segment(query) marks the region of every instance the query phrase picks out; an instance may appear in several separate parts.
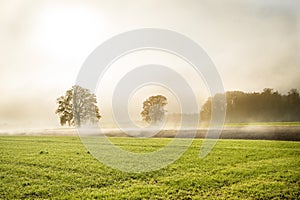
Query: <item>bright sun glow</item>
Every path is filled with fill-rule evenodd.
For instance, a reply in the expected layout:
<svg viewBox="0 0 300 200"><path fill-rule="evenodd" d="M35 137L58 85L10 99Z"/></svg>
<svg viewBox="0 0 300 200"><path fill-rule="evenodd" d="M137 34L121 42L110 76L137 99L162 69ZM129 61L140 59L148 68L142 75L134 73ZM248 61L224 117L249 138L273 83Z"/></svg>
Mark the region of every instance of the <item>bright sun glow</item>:
<svg viewBox="0 0 300 200"><path fill-rule="evenodd" d="M51 4L41 9L36 19L37 19L36 30L34 35L37 45L45 49L49 53L56 57L58 56L61 59L73 59L77 57L87 56L93 49L103 41L103 33L105 30L105 21L102 16L91 7L79 5L68 6L62 5L53 5Z"/></svg>

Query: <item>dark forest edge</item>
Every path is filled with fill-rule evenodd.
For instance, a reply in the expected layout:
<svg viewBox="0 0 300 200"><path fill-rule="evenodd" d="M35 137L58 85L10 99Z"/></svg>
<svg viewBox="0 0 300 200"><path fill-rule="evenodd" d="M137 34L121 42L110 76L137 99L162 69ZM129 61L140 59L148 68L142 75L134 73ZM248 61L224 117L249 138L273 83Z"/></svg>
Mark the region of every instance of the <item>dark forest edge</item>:
<svg viewBox="0 0 300 200"><path fill-rule="evenodd" d="M283 122L288 122L289 126L294 124L291 122L300 122L300 97L298 89L292 89L286 94L280 94L279 92L269 88L265 88L262 93L257 92L247 93L240 91L232 91L226 92L226 117L225 122L226 124L239 125L245 123L252 123L263 122L262 125L267 125L267 123L272 122L272 124L279 125ZM211 117L211 113L212 101L217 101L221 94L217 94L214 96L209 98L202 107L200 113L201 121L210 121ZM281 125L287 125L286 123Z"/></svg>

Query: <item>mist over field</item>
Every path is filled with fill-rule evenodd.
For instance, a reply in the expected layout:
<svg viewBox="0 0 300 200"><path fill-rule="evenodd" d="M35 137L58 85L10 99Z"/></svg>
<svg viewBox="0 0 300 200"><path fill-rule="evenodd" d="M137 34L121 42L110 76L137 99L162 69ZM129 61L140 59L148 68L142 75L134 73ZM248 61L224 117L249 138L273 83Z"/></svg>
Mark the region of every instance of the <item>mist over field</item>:
<svg viewBox="0 0 300 200"><path fill-rule="evenodd" d="M93 49L112 36L126 31L143 27L154 27L172 30L187 36L203 47L216 66L222 79L226 91L260 92L264 88L273 88L286 95L290 88L300 89L300 63L299 48L300 44L299 1L225 1L191 1L187 2L177 1L150 2L130 1L123 2L93 1L36 1L0 1L0 32L1 40L0 51L1 55L0 66L0 90L2 95L0 101L0 130L8 129L53 128L59 128L59 120L54 112L57 106L55 100L74 84L78 73L83 62ZM210 94L203 80L195 77L192 71L187 70L188 66L174 57L147 52L143 52L115 63L115 69L120 69L120 65L129 69L133 66L155 62L162 63L175 68L182 74L189 79L196 91L197 100L200 108L205 102ZM107 83L102 85L97 96L103 123L111 123L111 111L109 107L109 98L114 85L123 73L116 70L107 77ZM161 88L149 88L137 94L130 110L134 121L140 121L141 104L148 94L162 93L171 99L172 95L167 93ZM177 105L173 99L169 104L168 112L177 112Z"/></svg>
<svg viewBox="0 0 300 200"><path fill-rule="evenodd" d="M29 0L0 0L0 199L300 199L300 0L147 0Z"/></svg>

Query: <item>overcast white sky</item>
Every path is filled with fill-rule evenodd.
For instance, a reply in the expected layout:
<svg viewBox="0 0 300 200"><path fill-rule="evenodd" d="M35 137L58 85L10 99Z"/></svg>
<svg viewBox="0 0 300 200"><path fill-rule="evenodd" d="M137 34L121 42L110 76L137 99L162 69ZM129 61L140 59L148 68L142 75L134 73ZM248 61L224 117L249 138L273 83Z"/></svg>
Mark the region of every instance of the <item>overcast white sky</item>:
<svg viewBox="0 0 300 200"><path fill-rule="evenodd" d="M264 88L269 87L284 93L291 88L300 88L300 1L296 0L229 0L225 1L179 0L131 0L123 1L111 0L103 1L89 0L81 1L53 0L49 1L31 0L1 0L0 5L0 90L1 94L0 103L0 128L6 123L20 127L25 126L56 126L59 122L54 113L56 105L54 100L74 84L78 72L82 64L91 51L107 39L122 32L145 27L169 29L184 34L202 46L215 64L223 81L226 90L260 91ZM105 108L100 108L105 112Z"/></svg>

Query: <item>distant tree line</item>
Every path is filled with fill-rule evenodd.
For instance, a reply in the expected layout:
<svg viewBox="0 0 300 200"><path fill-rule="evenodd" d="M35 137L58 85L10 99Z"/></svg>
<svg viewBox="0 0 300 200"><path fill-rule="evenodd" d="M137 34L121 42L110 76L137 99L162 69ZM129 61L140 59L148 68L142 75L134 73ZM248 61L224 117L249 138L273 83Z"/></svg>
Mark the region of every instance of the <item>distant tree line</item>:
<svg viewBox="0 0 300 200"><path fill-rule="evenodd" d="M292 89L285 95L273 90L274 89L266 88L261 93L255 92L251 93L247 93L239 91L234 91L226 92L227 109L226 112L226 122L232 123L247 122L282 122L287 121L291 122L296 121L300 121L300 100L299 91L296 89ZM218 95L213 96L215 97L210 97L205 103L202 107L200 113L201 121L210 121L211 116L211 112L212 98L215 98L217 101Z"/></svg>
<svg viewBox="0 0 300 200"><path fill-rule="evenodd" d="M269 88L267 88L260 92L247 93L240 91L232 91L226 92L226 122L231 123L256 122L291 122L300 121L300 97L298 89L292 89L286 94L280 94L279 92ZM58 106L55 113L59 116L61 125L77 126L79 127L83 124L97 124L101 117L97 104L96 95L91 93L88 89L75 85L71 89L67 90L65 94L57 99ZM166 110L164 108L167 103L167 98L161 95L157 95L155 96L151 96L143 102L143 110L141 113L143 120L149 123L154 124L165 119ZM211 118L212 100L216 101L220 100L221 94L217 94L214 96L209 98L202 107L200 112L201 122L209 122Z"/></svg>

